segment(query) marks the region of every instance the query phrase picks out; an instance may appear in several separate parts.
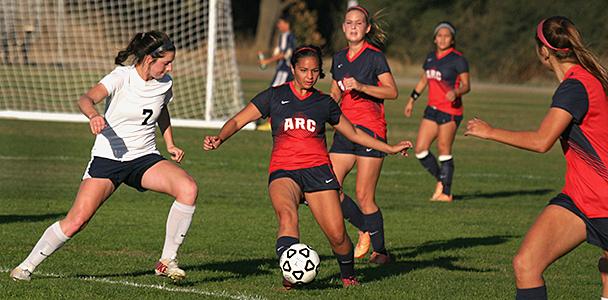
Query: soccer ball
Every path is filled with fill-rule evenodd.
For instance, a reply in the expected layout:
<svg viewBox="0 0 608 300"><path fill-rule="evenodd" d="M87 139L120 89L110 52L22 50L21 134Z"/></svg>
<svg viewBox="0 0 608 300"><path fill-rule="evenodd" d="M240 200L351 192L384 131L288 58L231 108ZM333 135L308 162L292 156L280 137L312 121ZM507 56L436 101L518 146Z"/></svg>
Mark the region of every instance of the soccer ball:
<svg viewBox="0 0 608 300"><path fill-rule="evenodd" d="M319 270L320 259L316 251L307 245L299 243L301 244L294 244L285 251L283 253L280 258L280 266L284 278L291 283L296 284L302 284L309 283L314 280Z"/></svg>

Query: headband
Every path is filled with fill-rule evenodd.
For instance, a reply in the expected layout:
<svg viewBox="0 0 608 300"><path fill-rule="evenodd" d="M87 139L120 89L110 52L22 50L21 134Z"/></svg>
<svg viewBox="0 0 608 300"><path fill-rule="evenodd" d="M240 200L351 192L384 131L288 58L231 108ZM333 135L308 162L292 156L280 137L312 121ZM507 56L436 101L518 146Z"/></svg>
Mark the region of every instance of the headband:
<svg viewBox="0 0 608 300"><path fill-rule="evenodd" d="M150 53L153 57L159 56L160 54L161 53L165 51L174 51L175 49L175 47L171 40L166 40L163 44Z"/></svg>
<svg viewBox="0 0 608 300"><path fill-rule="evenodd" d="M360 11L365 15L367 21L368 18L369 20L369 14L367 10L361 6L357 5L353 6L351 6L347 11L355 10L359 10Z"/></svg>
<svg viewBox="0 0 608 300"><path fill-rule="evenodd" d="M436 35L438 31L442 28L446 28L450 31L453 36L455 36L455 31L456 31L454 27L450 24L446 22L441 22L435 27L434 31L434 35Z"/></svg>
<svg viewBox="0 0 608 300"><path fill-rule="evenodd" d="M298 49L295 53L298 53L305 50L309 50L314 52L317 53L317 50L311 47L305 47L307 46L303 47L302 47Z"/></svg>
<svg viewBox="0 0 608 300"><path fill-rule="evenodd" d="M547 47L555 51L562 51L566 52L570 50L569 48L558 48L551 46L544 36L543 31L543 26L546 19L542 19L544 20L541 20L537 27L537 29L536 34L540 41Z"/></svg>

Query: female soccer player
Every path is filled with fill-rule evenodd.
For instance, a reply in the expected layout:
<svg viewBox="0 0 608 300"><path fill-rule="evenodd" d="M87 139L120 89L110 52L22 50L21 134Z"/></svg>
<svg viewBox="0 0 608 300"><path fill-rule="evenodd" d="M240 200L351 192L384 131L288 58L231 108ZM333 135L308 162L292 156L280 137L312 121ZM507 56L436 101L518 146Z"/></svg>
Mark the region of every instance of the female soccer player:
<svg viewBox="0 0 608 300"><path fill-rule="evenodd" d="M553 71L560 83L552 98L551 106L537 130L531 131L513 131L495 128L477 118L468 122L465 134L495 141L523 149L543 153L548 151L559 138L567 164L564 187L562 193L551 199L527 233L513 261L517 290L516 299L548 299L542 275L545 269L559 258L568 253L586 240L604 250L598 265L603 284L602 299L608 299L608 148L606 144L608 140L608 72L599 62L598 58L586 47L579 32L569 19L558 15L539 22L536 32L536 52L541 63Z"/></svg>
<svg viewBox="0 0 608 300"><path fill-rule="evenodd" d="M428 84L429 88L429 100L420 125L416 141L415 152L423 167L433 175L437 181L435 191L430 200L437 201L451 202L453 198L451 189L454 166L452 151L452 147L457 129L463 117L462 96L470 91L470 84L468 68L468 63L461 53L455 50L455 29L453 25L445 21L439 23L434 30L434 41L436 49L428 54L423 65L424 72L416 86L413 90L405 107L405 116L410 118L415 102ZM430 146L435 139L439 140L437 146L439 154L440 167L436 158L429 150Z"/></svg>
<svg viewBox="0 0 608 300"><path fill-rule="evenodd" d="M396 99L398 95L397 88L384 54L380 51L387 36L377 22L377 16L371 16L366 9L360 6L353 6L347 10L342 27L348 46L334 55L331 70L333 79L331 89L331 96L338 101L345 116L359 129L377 140L386 141L387 133L383 99ZM359 229L359 238L355 253L355 258L362 258L367 255L370 245L370 235L373 252L369 261L378 264L387 264L391 259L385 247L383 218L380 210L375 201L375 193L382 166L385 153L357 143L353 143L340 132L336 132L330 152L331 162L338 181L342 184L353 167L357 164L356 189L356 196L359 206L346 194L341 195L343 213L346 219Z"/></svg>
<svg viewBox="0 0 608 300"><path fill-rule="evenodd" d="M176 253L190 226L197 196L197 184L183 169L164 159L156 148L155 129L158 124L172 159L178 163L184 158L184 151L174 145L168 105L173 100L172 79L168 74L172 69L175 56L175 46L166 34L157 31L136 34L124 51L119 52L115 59L117 67L79 99L78 104L83 114L88 117L91 131L97 137L91 153L92 158L86 169L75 200L66 217L50 226L44 233L27 258L9 274L15 280L30 280L31 274L39 264L83 228L102 204L123 182L140 191L152 190L170 195L176 199L171 208L167 219L165 241L161 257L155 268L156 275L167 276L175 280L185 278L185 272L177 266ZM107 98L104 116L98 113L94 105ZM131 56L131 66L121 66Z"/></svg>
<svg viewBox="0 0 608 300"><path fill-rule="evenodd" d="M278 237L276 243L276 255L280 258L281 254L292 245L299 242L298 207L300 200L306 201L318 223L328 239L340 266L341 278L345 287L359 284L355 278L352 243L345 230L338 192L340 185L331 168L325 142L325 122L329 123L346 137L360 144L388 153L403 153L413 145L409 141L404 141L392 146L373 138L352 124L342 113L338 105L330 96L322 94L314 88L319 76L323 76L321 50L315 46L299 46L294 52L291 61L294 80L283 85L267 89L256 96L247 106L224 125L217 136L206 136L203 147L206 151L216 149L230 137L248 123L261 117L270 118L272 124L273 146L269 170L269 193L279 224ZM285 280L283 284L288 290L292 286Z"/></svg>

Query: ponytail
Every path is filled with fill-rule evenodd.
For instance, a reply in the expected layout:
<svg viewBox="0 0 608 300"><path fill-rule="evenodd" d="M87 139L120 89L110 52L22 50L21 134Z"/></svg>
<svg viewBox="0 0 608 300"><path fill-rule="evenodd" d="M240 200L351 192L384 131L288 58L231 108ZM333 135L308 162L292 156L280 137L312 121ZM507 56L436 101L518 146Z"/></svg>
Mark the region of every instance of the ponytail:
<svg viewBox="0 0 608 300"><path fill-rule="evenodd" d="M368 14L370 13L364 7L357 5L348 8L346 12L347 13L354 10L357 10L363 13L366 19L367 24L370 26L370 30L365 36L365 40L372 45L377 48L384 50L386 43L388 37L385 29L386 23L383 19L383 8L372 15Z"/></svg>
<svg viewBox="0 0 608 300"><path fill-rule="evenodd" d="M602 66L598 58L585 44L580 33L571 21L565 17L559 16L555 16L541 21L537 28L536 40L539 47L544 46L560 61L570 61L578 63L600 81L605 93L608 92L608 72L604 66Z"/></svg>
<svg viewBox="0 0 608 300"><path fill-rule="evenodd" d="M163 57L166 52L172 52L176 49L173 43L168 36L168 35L163 32L157 31L151 31L147 32L140 32L134 35L127 47L123 50L119 51L115 59L115 65L122 65L131 55L133 57L131 64L137 65L142 62L146 55L151 55L154 59Z"/></svg>

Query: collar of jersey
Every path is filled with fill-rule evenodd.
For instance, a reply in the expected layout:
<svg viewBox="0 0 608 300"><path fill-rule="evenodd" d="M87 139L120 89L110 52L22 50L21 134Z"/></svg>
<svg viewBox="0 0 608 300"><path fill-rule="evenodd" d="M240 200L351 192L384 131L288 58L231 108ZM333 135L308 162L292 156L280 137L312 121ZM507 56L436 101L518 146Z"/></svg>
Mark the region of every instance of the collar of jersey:
<svg viewBox="0 0 608 300"><path fill-rule="evenodd" d="M349 51L347 47L346 56L348 62L352 62L356 60L366 49L371 47L367 41L364 41L362 46L360 50L351 58L350 56L349 58Z"/></svg>
<svg viewBox="0 0 608 300"><path fill-rule="evenodd" d="M302 101L308 98L312 93L311 89L310 91L309 89L306 94L304 96L300 95L300 93L296 91L293 81L290 81L289 84L289 86L292 92L298 99Z"/></svg>
<svg viewBox="0 0 608 300"><path fill-rule="evenodd" d="M575 65L569 68L565 73L563 80L565 80L569 78L573 75L575 71L580 70L580 68L582 68L579 64L575 64Z"/></svg>
<svg viewBox="0 0 608 300"><path fill-rule="evenodd" d="M437 51L435 51L435 55L437 60L440 60L445 57L456 50L454 49L456 48L452 47L448 49L443 55L439 56L437 55Z"/></svg>
<svg viewBox="0 0 608 300"><path fill-rule="evenodd" d="M157 80L153 78L152 80L146 81L142 78L141 77L134 66L133 65L130 73L131 83L135 86L139 88L143 88L143 87L155 84Z"/></svg>

